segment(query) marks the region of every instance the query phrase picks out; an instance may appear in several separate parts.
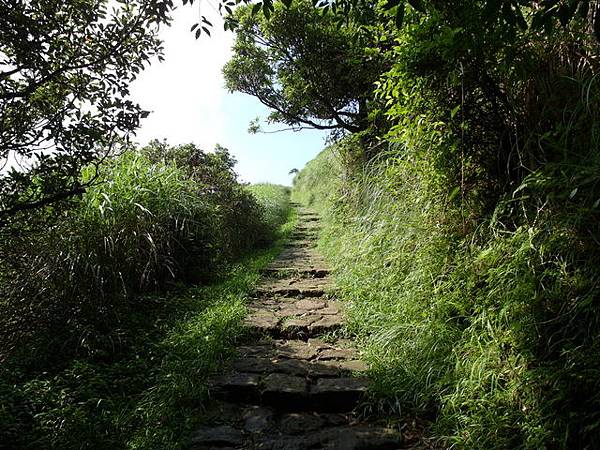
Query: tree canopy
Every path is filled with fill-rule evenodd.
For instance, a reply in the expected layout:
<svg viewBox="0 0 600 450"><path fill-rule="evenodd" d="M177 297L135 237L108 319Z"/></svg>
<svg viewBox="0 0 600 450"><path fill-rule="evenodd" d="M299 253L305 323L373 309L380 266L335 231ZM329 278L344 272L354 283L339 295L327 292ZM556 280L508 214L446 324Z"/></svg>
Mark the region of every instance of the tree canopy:
<svg viewBox="0 0 600 450"><path fill-rule="evenodd" d="M82 166L101 159L124 142L146 113L129 99L129 84L152 57L162 55L162 46L156 35L159 25L168 23L172 0L140 0L112 2L105 0L0 0L0 166L4 168L0 178L0 217L40 206L83 192L80 176Z"/></svg>
<svg viewBox="0 0 600 450"><path fill-rule="evenodd" d="M367 120L374 83L382 70L382 62L376 57L365 52L365 47L356 38L358 29L354 27L338 27L334 17L324 14L307 1L299 1L287 6L277 3L269 17L257 14L255 7L242 6L233 14L238 24L232 58L223 69L227 88L254 96L273 111L268 118L270 122L282 123L295 129L310 128L356 132L363 130L368 126Z"/></svg>

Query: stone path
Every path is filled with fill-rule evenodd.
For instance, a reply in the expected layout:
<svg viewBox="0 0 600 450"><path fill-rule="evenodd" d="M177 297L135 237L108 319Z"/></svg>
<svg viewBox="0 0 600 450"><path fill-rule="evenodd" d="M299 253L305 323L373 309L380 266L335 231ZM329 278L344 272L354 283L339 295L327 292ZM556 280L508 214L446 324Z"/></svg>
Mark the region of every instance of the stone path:
<svg viewBox="0 0 600 450"><path fill-rule="evenodd" d="M325 263L314 247L319 227L319 217L296 204L299 216L299 222L285 250L265 271L265 277L250 303L246 324L253 332L255 341L239 348L239 354L225 374L213 380L211 386L212 401L202 426L197 429L192 438L192 450L223 449L254 449L283 450L325 449L402 449L402 436L397 430L359 420L353 412L367 388L367 380L360 374L366 369L351 341L339 337L344 318L341 306L330 293L332 283Z"/></svg>

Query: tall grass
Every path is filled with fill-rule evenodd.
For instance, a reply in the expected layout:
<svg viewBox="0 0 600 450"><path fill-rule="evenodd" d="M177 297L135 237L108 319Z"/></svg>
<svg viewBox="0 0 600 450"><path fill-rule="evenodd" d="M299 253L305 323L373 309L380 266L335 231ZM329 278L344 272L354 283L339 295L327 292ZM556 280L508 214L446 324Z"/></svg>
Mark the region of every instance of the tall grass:
<svg viewBox="0 0 600 450"><path fill-rule="evenodd" d="M289 207L285 191L273 186L259 201L237 182L226 151L207 156L195 148L190 148L191 157L205 157L205 163L196 165L192 174L171 159L153 160L138 152L129 152L103 166L103 181L88 189L72 209L64 212L59 220L25 232L12 242L3 242L3 287L6 297L0 306L6 321L1 333L0 353L5 357L12 352L29 353L34 361L42 356L61 358L51 349L60 347L76 353L118 347L111 332L129 316L139 294L158 291L182 282L201 282L217 278L232 261L253 249L273 242L276 229L286 219ZM83 178L92 176L90 168Z"/></svg>
<svg viewBox="0 0 600 450"><path fill-rule="evenodd" d="M272 230L276 230L280 224L286 220L290 212L290 189L284 186L267 183L248 185L248 190L257 200L262 207L262 216L264 221L271 226Z"/></svg>
<svg viewBox="0 0 600 450"><path fill-rule="evenodd" d="M2 367L0 371L0 448L17 449L185 449L189 431L202 415L208 395L207 378L218 371L242 335L240 324L245 313L244 300L260 276L260 271L280 249L272 244L290 231L293 217L286 188L271 186L256 200L219 161L228 161L223 153L208 161L210 176L200 180L171 160L157 160L136 152L125 154L105 167L105 182L89 190L60 222L34 232L12 249L11 260L3 260L3 267L15 269L13 283L1 286L11 295L2 299ZM17 275L15 263L20 262L23 273ZM238 240L238 233L248 233ZM196 175L204 169L196 167Z"/></svg>
<svg viewBox="0 0 600 450"><path fill-rule="evenodd" d="M515 223L514 198L498 204L495 215L466 228L461 203L422 154L391 151L365 168L344 173L347 167L331 147L309 163L296 179L292 199L311 202L325 214L325 229L320 245L332 263L342 298L347 302L348 329L356 335L370 364L375 395L368 407L401 414L418 413L433 420L432 435L444 444L466 449L549 448L595 448L600 445L598 381L600 372L599 319L595 304L599 296L600 274L597 269L600 259L597 250L572 227L574 219L585 220L586 210L570 210L550 203L516 227L502 224L508 208ZM528 194L522 204L532 201Z"/></svg>

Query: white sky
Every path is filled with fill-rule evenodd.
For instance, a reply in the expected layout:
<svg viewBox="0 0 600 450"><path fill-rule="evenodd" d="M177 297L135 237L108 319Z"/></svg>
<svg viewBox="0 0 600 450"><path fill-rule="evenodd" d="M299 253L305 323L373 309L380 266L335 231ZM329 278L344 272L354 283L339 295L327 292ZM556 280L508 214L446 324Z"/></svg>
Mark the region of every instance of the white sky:
<svg viewBox="0 0 600 450"><path fill-rule="evenodd" d="M243 181L289 184L292 178L287 173L293 168L301 168L323 148L325 133L314 131L251 135L247 133L249 121L257 116L265 117L269 112L256 99L240 94L230 94L225 90L221 69L231 55L230 49L234 37L233 33L223 31L222 23L207 2L202 1L203 13L209 16L214 26L209 37L203 34L197 41L189 28L198 21L197 3L192 7L181 7L175 11L173 25L160 31L165 49L165 62L155 61L143 72L131 87L132 97L145 109L152 111L149 117L143 120L136 140L143 145L153 138L167 139L170 144L194 143L206 150L212 150L216 142L228 148L238 161L236 169Z"/></svg>

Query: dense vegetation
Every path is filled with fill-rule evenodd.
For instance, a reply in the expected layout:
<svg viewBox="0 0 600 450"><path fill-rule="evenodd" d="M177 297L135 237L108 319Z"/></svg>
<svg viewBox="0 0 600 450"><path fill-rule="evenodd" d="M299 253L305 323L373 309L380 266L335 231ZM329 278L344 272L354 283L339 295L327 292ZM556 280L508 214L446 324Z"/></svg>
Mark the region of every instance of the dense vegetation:
<svg viewBox="0 0 600 450"><path fill-rule="evenodd" d="M258 279L260 270L273 256L284 224L293 220L289 204L289 189L271 185L245 186L238 181L230 153L218 145L214 152L205 152L192 145L171 146L156 141L143 148L133 148L130 138L148 112L131 101L129 85L153 59L163 59L159 29L170 24L173 0L113 2L106 0L0 1L0 448L15 449L39 448L50 449L106 448L172 449L185 447L190 427L201 413L207 396L206 379L218 368L241 334L240 320L244 315L244 299Z"/></svg>
<svg viewBox="0 0 600 450"><path fill-rule="evenodd" d="M172 147L156 141L147 147L127 152L103 164L101 177L81 197L72 199L67 207L37 209L3 227L1 249L0 353L2 364L0 379L0 435L6 448L178 448L185 443L186 433L206 395L205 379L216 369L241 334L239 323L244 314L243 299L259 277L259 272L276 250L270 245L278 238L280 226L290 219L289 194L282 186L262 185L248 187L239 183L233 169L235 161L223 147L209 154L191 145ZM90 175L85 168L82 179Z"/></svg>
<svg viewBox="0 0 600 450"><path fill-rule="evenodd" d="M600 4L586 0L365 0L252 2L223 0L218 6L229 14L225 26L237 32L232 59L223 70L228 88L255 96L273 111L268 120L293 128L331 129L331 145L296 176L293 197L320 210L326 218L321 245L336 270L341 296L347 300L349 325L372 365L374 396L365 407L394 416L417 415L430 421L429 436L441 446L468 449L591 449L600 447L600 317L598 309L600 282L600 176L599 73ZM153 57L162 57L158 28L169 24L172 0L0 1L0 439L0 448L101 448L173 449L185 447L185 436L206 399L206 380L240 338L243 300L272 254L282 224L292 221L286 188L268 185L250 187L239 184L227 149L204 152L190 144L173 147L159 141L137 150L127 140L146 113L129 99L129 85ZM210 22L203 16L195 35L210 32Z"/></svg>
<svg viewBox="0 0 600 450"><path fill-rule="evenodd" d="M598 43L593 33L596 18L580 2L551 2L566 16L559 20L526 2L463 1L459 2L422 2L422 13L399 2L388 2L390 20L395 20L399 3L405 13L398 27L381 19L367 24L365 54L383 55L387 62L370 101L381 105L370 113L373 123L367 132L349 135L330 146L297 175L292 198L317 207L327 218L322 245L334 265L343 297L348 301L349 327L360 339L371 363L376 394L370 407L401 415L417 414L432 420L431 436L443 445L469 449L546 448L598 448L600 444L600 390L599 239L600 199Z"/></svg>
<svg viewBox="0 0 600 450"><path fill-rule="evenodd" d="M169 23L173 2L169 0L135 0L127 2L110 2L106 0L1 0L0 5L0 188L0 225L19 211L34 209L82 193L95 178L91 170L112 154L123 149L130 135L148 113L131 101L129 85L154 57L162 58L162 44L158 37L159 27ZM83 181L79 175L84 166L88 166L88 179Z"/></svg>

